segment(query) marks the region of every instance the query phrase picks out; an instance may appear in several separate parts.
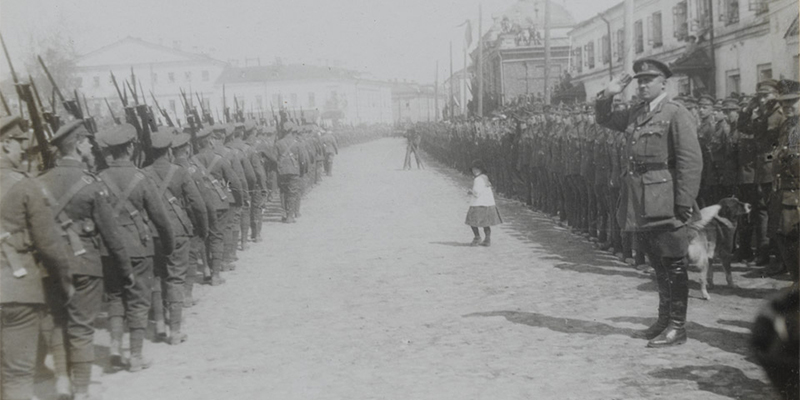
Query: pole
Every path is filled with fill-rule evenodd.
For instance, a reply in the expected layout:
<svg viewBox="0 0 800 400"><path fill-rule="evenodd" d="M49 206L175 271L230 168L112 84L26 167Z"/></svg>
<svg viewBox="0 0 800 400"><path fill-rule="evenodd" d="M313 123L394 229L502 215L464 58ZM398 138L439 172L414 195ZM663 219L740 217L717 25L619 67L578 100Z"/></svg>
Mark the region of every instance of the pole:
<svg viewBox="0 0 800 400"><path fill-rule="evenodd" d="M609 52L609 79L612 80L613 78L613 56L611 36L611 26L610 21L608 21L602 13L598 16L604 21L607 26L607 33ZM601 46L601 52L602 50L602 44Z"/></svg>
<svg viewBox="0 0 800 400"><path fill-rule="evenodd" d="M467 80L468 75L467 68L467 48L468 47L464 46L463 51L463 67L461 79L461 114L466 117L466 106L467 100L466 102Z"/></svg>
<svg viewBox="0 0 800 400"><path fill-rule="evenodd" d="M482 8L480 3L479 5L479 19L478 24L479 28L478 43L478 61L477 59L478 67L478 109L478 117L481 118L483 117L483 53L482 30Z"/></svg>
<svg viewBox="0 0 800 400"><path fill-rule="evenodd" d="M545 20L544 23L545 35L544 39L545 43L545 47L544 85L544 90L543 92L545 104L550 104L549 76L550 72L550 62L551 64L550 55L550 0L544 0L544 16Z"/></svg>
<svg viewBox="0 0 800 400"><path fill-rule="evenodd" d="M437 59L436 65L435 78L434 102L435 110L434 115L434 119L437 123L439 120L439 101L438 103L439 97L438 98L439 83L438 79L439 63Z"/></svg>
<svg viewBox="0 0 800 400"><path fill-rule="evenodd" d="M634 34L633 30L634 18L634 0L625 0L624 7L624 60L622 70L624 72L626 68L629 68L633 65L635 48L634 47ZM635 89L636 85L628 85L624 93L624 99L630 99Z"/></svg>
<svg viewBox="0 0 800 400"><path fill-rule="evenodd" d="M450 43L450 74L449 83L450 81L449 88L449 96L447 104L449 104L448 113L448 117L451 121L453 119L454 111L454 103L453 105L454 100L453 85L454 84L453 79L453 59L452 44L452 40Z"/></svg>
<svg viewBox="0 0 800 400"><path fill-rule="evenodd" d="M710 79L708 81L708 93L713 96L716 96L716 73L715 46L714 18L713 7L713 1L708 0L709 8L709 17L708 21L709 27L709 47L711 66L709 70Z"/></svg>

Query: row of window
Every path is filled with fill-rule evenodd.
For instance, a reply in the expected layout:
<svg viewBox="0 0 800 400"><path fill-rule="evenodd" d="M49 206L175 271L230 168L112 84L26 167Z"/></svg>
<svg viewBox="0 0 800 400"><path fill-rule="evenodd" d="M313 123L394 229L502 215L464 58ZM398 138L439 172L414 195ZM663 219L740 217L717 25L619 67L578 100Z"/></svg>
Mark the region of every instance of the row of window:
<svg viewBox="0 0 800 400"><path fill-rule="evenodd" d="M695 6L694 15L690 15L688 1L684 0L675 5L672 10L673 14L673 36L681 42L688 38L691 26L692 31L702 31L712 26L711 13L711 0L698 0L694 2ZM620 62L624 55L624 29L619 29L609 38L608 34L602 36L599 42L601 60L604 65L609 64L613 58ZM583 68L594 69L596 64L595 42L592 41L580 47L573 49L573 62L578 73L582 72ZM649 35L647 42L652 48L658 48L664 45L663 34L662 14L659 10L646 18ZM719 20L724 22L726 26L739 22L739 0L717 0L719 4ZM642 18L634 21L634 50L637 55L645 51L645 22ZM767 0L748 0L749 10L755 12L757 16L769 10Z"/></svg>
<svg viewBox="0 0 800 400"><path fill-rule="evenodd" d="M92 84L94 88L100 88L103 81L101 76L94 76L92 79ZM201 80L204 82L208 82L210 79L210 72L204 69L201 73ZM176 83L176 76L174 72L168 72L167 75L167 81L170 83ZM184 74L184 82L192 82L192 71L185 71ZM152 84L158 84L159 80L159 73L151 73L151 80ZM78 87L83 87L83 79L79 76L77 81ZM114 84L109 74L107 81L109 85Z"/></svg>

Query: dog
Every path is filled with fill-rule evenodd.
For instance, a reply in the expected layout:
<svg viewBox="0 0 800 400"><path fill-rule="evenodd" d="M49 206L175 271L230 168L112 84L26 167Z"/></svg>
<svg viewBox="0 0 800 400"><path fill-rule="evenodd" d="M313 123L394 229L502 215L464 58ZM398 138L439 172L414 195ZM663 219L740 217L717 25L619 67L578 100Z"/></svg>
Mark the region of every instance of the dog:
<svg viewBox="0 0 800 400"><path fill-rule="evenodd" d="M689 246L688 251L689 265L699 267L702 297L706 300L711 299L707 289L714 286L712 262L715 257L720 260L724 270L728 286L734 288L736 287L731 272L731 263L733 256L734 238L738 217L747 214L751 211L751 205L740 201L733 197L723 199L717 204L706 207L700 210L701 217L699 221L692 222L687 225L689 229Z"/></svg>

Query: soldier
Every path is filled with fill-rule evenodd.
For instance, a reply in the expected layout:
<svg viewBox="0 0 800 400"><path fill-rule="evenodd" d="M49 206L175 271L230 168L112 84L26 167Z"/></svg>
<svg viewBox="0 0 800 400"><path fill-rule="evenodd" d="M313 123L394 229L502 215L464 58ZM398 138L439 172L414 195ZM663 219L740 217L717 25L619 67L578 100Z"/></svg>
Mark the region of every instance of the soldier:
<svg viewBox="0 0 800 400"><path fill-rule="evenodd" d="M108 199L108 191L100 179L87 171L88 166L83 161L87 156L92 157L92 145L83 120L77 120L63 125L50 140L50 144L57 149L55 167L42 174L38 179L52 196L50 200L56 217L55 221L67 230L75 255L71 272L75 293L70 302L66 304L67 319L66 333L72 389L75 399L87 399L92 364L95 360L94 347L94 322L100 310L103 293L103 267L100 254L107 253L112 260L112 264L117 270L113 274L124 277L126 286L131 287L134 282L130 260ZM69 391L58 390L59 394L69 396Z"/></svg>
<svg viewBox="0 0 800 400"><path fill-rule="evenodd" d="M282 135L276 143L277 165L278 181L283 203L285 215L282 220L285 223L294 223L296 215L296 207L302 188L302 181L300 180L303 172L301 166L302 158L300 145L291 133L297 128L292 122L284 124L284 130Z"/></svg>
<svg viewBox="0 0 800 400"><path fill-rule="evenodd" d="M716 126L716 122L713 113L713 108L715 100L712 96L705 94L698 99L698 114L700 121L697 129L699 142L703 153L703 172L701 181L700 192L697 200L701 208L717 203L714 199L716 196L715 192L718 184L718 172L714 165L715 160L712 156L711 149L717 139L715 134Z"/></svg>
<svg viewBox="0 0 800 400"><path fill-rule="evenodd" d="M172 141L178 132L161 131L152 134L151 140L153 163L144 169L153 181L157 193L165 205L174 236L173 251L167 255L157 253L154 260L154 268L155 280L153 302L156 322L164 326L164 309L168 311L168 324L170 332L167 342L174 346L187 340L187 335L181 331L181 322L186 278L188 267L191 238L195 235L195 231L202 237L206 236L208 224L205 204L193 179L190 171L179 165L171 163L169 159ZM163 296L155 296L156 292ZM161 248L160 243L156 248Z"/></svg>
<svg viewBox="0 0 800 400"><path fill-rule="evenodd" d="M324 130L321 139L324 155L324 168L326 176L332 176L333 163L335 155L338 155L338 142L336 138L330 130Z"/></svg>
<svg viewBox="0 0 800 400"><path fill-rule="evenodd" d="M75 291L70 278L71 262L70 251L61 236L61 230L53 224L55 217L52 206L47 199L51 197L47 189L17 169L22 165L24 151L22 143L27 140L27 133L21 129L22 120L18 117L8 116L0 119L0 223L0 312L3 318L0 327L0 398L11 400L29 399L33 398L33 388L37 348L40 337L40 323L45 310L45 290L42 280L44 276L51 276L59 285L66 300L71 300Z"/></svg>
<svg viewBox="0 0 800 400"><path fill-rule="evenodd" d="M626 131L628 162L619 213L623 229L636 231L655 271L659 290L659 317L654 325L641 332L641 336L650 339L647 347L661 347L681 344L686 342L685 322L688 298L687 256L688 244L687 222L693 217L702 169L702 155L697 137L696 125L690 114L683 106L667 99L666 81L673 74L666 65L654 59L639 59L633 66L638 81L639 95L643 101L632 106L630 110L622 112L611 111L613 96L623 91L633 78L626 74L612 80L599 96L595 106L597 122L612 129Z"/></svg>
<svg viewBox="0 0 800 400"><path fill-rule="evenodd" d="M216 203L216 222L215 229L210 230L206 244L206 248L209 255L211 271L211 286L217 286L222 284L226 281L221 276L219 272L232 269L226 264L233 262L225 257L225 242L232 240L231 229L232 229L231 220L234 205L242 201L242 190L240 182L228 160L215 153L211 137L213 130L207 127L195 135L198 152L191 160L193 164L203 171L209 177L211 186L219 199Z"/></svg>
<svg viewBox="0 0 800 400"><path fill-rule="evenodd" d="M109 167L100 173L100 177L109 189L112 207L130 259L135 280L132 287L126 287L112 259L104 258L104 272L111 338L110 351L112 365L120 365L123 330L123 318L127 319L130 336L130 350L129 371L136 372L150 366L150 360L143 358L144 339L152 293L154 245L147 220L151 222L157 231L161 242L161 250L165 256L171 254L174 248L173 231L163 203L152 184L143 171L136 168L132 161L137 133L133 126L128 123L111 127L98 135L97 140L107 156Z"/></svg>
<svg viewBox="0 0 800 400"><path fill-rule="evenodd" d="M267 185L267 170L265 157L258 150L261 140L260 135L256 134L257 130L260 131L262 127L258 127L253 123L246 123L244 133L245 139L242 148L253 169L255 178L255 187L251 190L250 219L251 240L257 242L261 242L261 232L263 220L262 216L262 212L268 188Z"/></svg>
<svg viewBox="0 0 800 400"><path fill-rule="evenodd" d="M776 138L777 143L774 162L775 190L770 201L770 236L775 239L783 265L776 273L787 269L796 287L800 281L800 250L797 245L800 240L800 133L798 129L798 120L797 103L800 98L800 82L782 82L781 93L777 98L782 110L783 119Z"/></svg>
<svg viewBox="0 0 800 400"><path fill-rule="evenodd" d="M251 200L254 194L257 193L257 179L254 167L250 160L249 154L249 146L244 142L243 137L246 130L254 130L255 126L251 124L247 129L245 123L239 123L234 126L233 131L229 131L225 145L230 150L229 154L233 157L231 163L235 165L234 170L238 172L243 188L246 192L245 200L238 212L239 234L234 229L234 243L243 251L247 249L248 232L250 226Z"/></svg>
<svg viewBox="0 0 800 400"><path fill-rule="evenodd" d="M225 124L218 128L214 129L214 134L211 139L213 146L213 152L217 155L221 156L227 163L233 173L233 177L226 177L229 185L229 189L233 192L238 191L237 195L232 196L231 211L226 223L224 242L224 258L225 262L222 266L223 271L231 270L235 269L236 253L239 241L238 237L241 231L241 209L249 200L243 167L237 153L224 145L227 138L233 135L236 127L232 124Z"/></svg>

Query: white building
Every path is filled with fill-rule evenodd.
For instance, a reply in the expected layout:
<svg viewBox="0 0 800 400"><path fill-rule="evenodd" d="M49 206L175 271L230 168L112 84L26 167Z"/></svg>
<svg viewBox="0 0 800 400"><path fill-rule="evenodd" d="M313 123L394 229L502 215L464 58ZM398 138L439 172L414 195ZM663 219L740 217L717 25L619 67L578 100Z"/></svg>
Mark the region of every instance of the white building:
<svg viewBox="0 0 800 400"><path fill-rule="evenodd" d="M222 93L224 88L228 107L233 111L233 96L245 112L262 113L269 119L273 109L276 114L280 108L285 109L290 115L300 117L301 111L306 120L329 124L335 121L348 124L375 123L392 123L392 91L390 85L382 82L360 78L356 72L338 68L306 65L284 65L277 63L269 66L233 67L225 69L214 84L214 89L221 114Z"/></svg>
<svg viewBox="0 0 800 400"><path fill-rule="evenodd" d="M443 111L447 106L448 93L445 93L445 88L441 88L437 91L435 85L429 84L420 84L413 82L394 82L392 88L392 110L395 123L400 123L433 122L437 120L437 105L439 110L438 118L442 118L444 115Z"/></svg>
<svg viewBox="0 0 800 400"><path fill-rule="evenodd" d="M724 97L733 92L753 92L757 82L769 78L798 79L797 1L791 0L634 0L633 29L634 40L632 44L624 43L623 2L609 9L600 15L580 23L569 33L572 44L572 83L584 86L588 101L604 88L610 77L623 71L632 72L631 65L621 65L629 46L633 44L635 58L653 57L671 65L676 77L670 80L668 89L670 94L708 92L718 97ZM690 44L693 37L698 39L696 44Z"/></svg>
<svg viewBox="0 0 800 400"><path fill-rule="evenodd" d="M161 107L167 109L173 118L177 117L184 121L184 112L179 90L191 91L195 105L199 95L209 107L219 107L213 100L219 98L215 93L214 84L227 64L202 54L189 53L181 50L147 42L136 38L129 37L82 56L76 62L78 90L85 95L92 115L101 118L109 118L109 112L104 100L109 102L116 116L120 117L123 113L121 102L111 79L111 72L115 74L120 91L127 90L130 105L134 101L130 91L123 88L127 86L126 81L130 82L132 69L136 77L136 91L144 90L147 104L152 105L151 90L157 99ZM139 102L143 101L140 94Z"/></svg>

